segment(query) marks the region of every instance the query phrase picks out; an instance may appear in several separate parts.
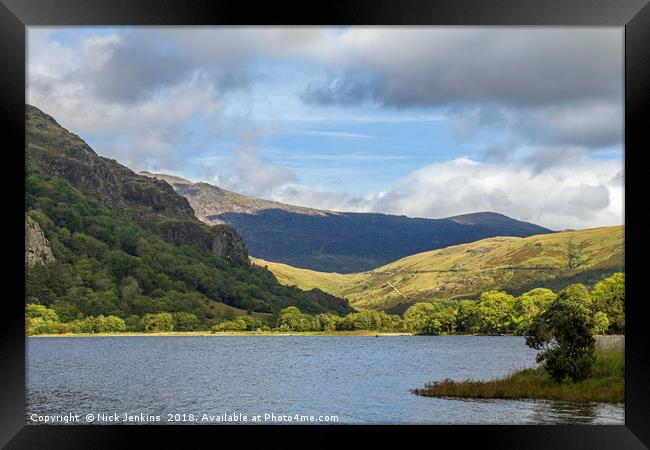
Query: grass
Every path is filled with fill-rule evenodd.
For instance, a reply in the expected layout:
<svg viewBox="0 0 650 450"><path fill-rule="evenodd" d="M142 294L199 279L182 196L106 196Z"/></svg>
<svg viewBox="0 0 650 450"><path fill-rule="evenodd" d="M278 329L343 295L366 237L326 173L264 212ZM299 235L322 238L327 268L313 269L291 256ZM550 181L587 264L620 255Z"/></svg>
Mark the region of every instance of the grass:
<svg viewBox="0 0 650 450"><path fill-rule="evenodd" d="M258 258L250 257L253 264L268 268L275 276L280 283L287 285L295 285L301 289L308 290L315 288L320 289L331 294L336 295L354 280L356 274L347 275L331 272L322 272L294 267L286 264L267 261Z"/></svg>
<svg viewBox="0 0 650 450"><path fill-rule="evenodd" d="M544 399L574 402L624 403L624 352L622 346L598 346L595 352L596 360L591 377L582 382L576 383L565 381L559 384L551 380L542 366L518 370L503 378L484 381L477 380L455 381L447 379L427 384L423 388L412 390L415 394L423 396L451 398L494 399Z"/></svg>
<svg viewBox="0 0 650 450"><path fill-rule="evenodd" d="M421 253L409 256L368 272L349 274L319 272L253 258L253 263L267 267L273 272L280 283L306 289L317 288L335 295L347 298L353 307L359 309L402 310L415 302L452 299L470 296L492 289L502 289L514 291L531 286L537 286L557 280L569 281L580 275L588 281L624 269L624 226L615 226L584 230L563 232L532 236L526 238L510 237L496 237ZM575 243L579 249L581 264L572 270L567 268L567 246L569 242Z"/></svg>

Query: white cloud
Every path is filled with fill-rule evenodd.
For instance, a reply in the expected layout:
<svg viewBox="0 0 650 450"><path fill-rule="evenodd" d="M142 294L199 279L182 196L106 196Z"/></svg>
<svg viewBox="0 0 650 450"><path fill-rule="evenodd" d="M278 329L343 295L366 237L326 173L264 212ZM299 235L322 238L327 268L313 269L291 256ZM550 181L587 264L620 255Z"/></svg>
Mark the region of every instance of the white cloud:
<svg viewBox="0 0 650 450"><path fill-rule="evenodd" d="M561 166L554 166L538 173L529 167L514 163L502 164L484 163L462 158L451 161L427 166L412 173L375 200L372 210L418 217L438 218L479 211L493 211L554 229L596 227L623 223L623 188L616 178L622 176L623 167L621 161L596 161L588 159L575 160Z"/></svg>
<svg viewBox="0 0 650 450"><path fill-rule="evenodd" d="M442 218L462 214L483 211L498 212L517 219L534 223L556 230L571 228L578 229L623 224L623 164L619 161L597 161L586 158L576 158L561 166L553 166L537 172L528 166L513 162L502 164L479 162L464 157L450 161L429 165L409 174L384 192L366 196L354 196L347 193L301 185L292 180L265 184L263 197L290 204L343 212L376 212L427 218ZM261 180L269 180L262 175Z"/></svg>

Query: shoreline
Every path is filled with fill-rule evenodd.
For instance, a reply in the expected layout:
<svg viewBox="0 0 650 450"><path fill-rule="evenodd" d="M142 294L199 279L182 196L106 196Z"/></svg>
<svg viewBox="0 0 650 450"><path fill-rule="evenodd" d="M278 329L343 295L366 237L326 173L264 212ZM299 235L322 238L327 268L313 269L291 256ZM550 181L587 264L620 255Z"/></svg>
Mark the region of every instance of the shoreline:
<svg viewBox="0 0 650 450"><path fill-rule="evenodd" d="M110 337L121 336L125 337L148 336L167 336L171 337L176 336L417 336L416 334L404 332L383 332L360 330L355 331L304 332L241 331L243 332L229 331L220 332L200 331L143 332L123 332L101 333L79 333L47 334L31 335L25 336L31 338L72 337ZM620 345L619 340L624 339L624 335L600 335L595 337L598 344L602 345L605 341L609 341L616 346ZM504 337L505 336L517 336L515 335L490 335L468 334L451 334L447 335L436 335L437 337L460 336Z"/></svg>
<svg viewBox="0 0 650 450"><path fill-rule="evenodd" d="M383 332L361 331L310 332L270 332L266 331L256 332L217 332L213 333L208 331L173 332L154 332L150 333L144 332L127 332L105 333L78 333L56 334L42 334L25 336L31 338L46 338L69 337L127 337L148 336L155 337L166 336L170 337L181 336L212 336L216 337L231 336L413 336L413 333Z"/></svg>

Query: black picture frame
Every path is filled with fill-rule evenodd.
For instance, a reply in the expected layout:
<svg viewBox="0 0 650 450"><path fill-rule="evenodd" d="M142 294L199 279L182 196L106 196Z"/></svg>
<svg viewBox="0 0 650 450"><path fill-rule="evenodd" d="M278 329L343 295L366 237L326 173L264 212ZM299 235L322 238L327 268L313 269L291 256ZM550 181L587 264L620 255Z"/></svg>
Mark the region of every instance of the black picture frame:
<svg viewBox="0 0 650 450"><path fill-rule="evenodd" d="M194 0L112 0L0 0L0 123L5 129L2 135L5 165L3 173L5 214L4 223L13 227L5 235L4 244L13 243L5 264L5 284L12 287L11 294L4 290L0 380L0 444L10 448L111 448L127 446L138 435L145 434L150 443L162 441L165 448L190 442L198 435L217 445L226 443L226 433L247 439L253 432L271 440L289 432L305 434L305 438L294 442L305 444L338 440L341 433L356 432L382 439L391 435L408 436L416 432L433 445L447 441L459 446L471 438L496 448L555 448L632 449L650 446L649 332L645 323L642 264L635 264L647 249L647 237L643 225L644 202L632 203L631 199L644 174L643 152L650 148L646 122L650 105L650 0L353 0L295 4L288 2L250 2L243 0ZM558 426L420 426L259 427L83 426L25 426L25 362L24 303L20 298L24 285L23 265L17 262L25 255L18 232L24 228L21 193L15 194L16 186L24 186L24 178L18 167L24 166L24 130L26 25L205 25L259 25L500 25L571 26L608 26L625 27L625 191L628 206L625 210L626 242L626 332L625 425L599 426L572 425Z"/></svg>

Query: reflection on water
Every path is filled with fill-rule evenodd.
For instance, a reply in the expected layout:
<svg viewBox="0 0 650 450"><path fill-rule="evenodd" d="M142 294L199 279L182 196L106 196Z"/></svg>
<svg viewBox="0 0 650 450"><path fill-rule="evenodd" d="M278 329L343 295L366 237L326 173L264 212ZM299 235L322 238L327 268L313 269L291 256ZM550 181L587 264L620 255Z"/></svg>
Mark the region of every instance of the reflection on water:
<svg viewBox="0 0 650 450"><path fill-rule="evenodd" d="M592 424L597 418L599 423L621 424L623 418L617 416L616 411L623 408L623 405L613 405L594 403L575 403L559 401L540 401L536 403L534 416L539 423L546 421L550 418L554 424Z"/></svg>
<svg viewBox="0 0 650 450"><path fill-rule="evenodd" d="M623 423L624 405L579 405L562 402L536 401L443 399L415 396L409 390L439 379L488 379L504 375L515 369L534 364L535 351L527 348L522 337L436 336L365 337L361 336L186 336L169 337L140 336L130 337L27 338L27 423L31 414L103 413L160 415L164 424L167 414L282 414L337 415L340 423L403 424L484 424Z"/></svg>

